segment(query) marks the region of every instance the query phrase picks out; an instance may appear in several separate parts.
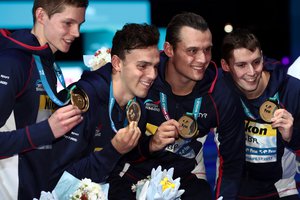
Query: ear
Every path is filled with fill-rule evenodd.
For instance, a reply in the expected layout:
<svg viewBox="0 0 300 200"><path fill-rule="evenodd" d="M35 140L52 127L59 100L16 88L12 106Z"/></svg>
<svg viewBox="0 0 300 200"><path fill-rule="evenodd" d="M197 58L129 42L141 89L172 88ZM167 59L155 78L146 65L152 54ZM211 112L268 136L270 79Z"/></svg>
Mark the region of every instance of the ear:
<svg viewBox="0 0 300 200"><path fill-rule="evenodd" d="M169 57L172 57L174 54L173 47L169 42L165 42L164 45L164 50L165 54Z"/></svg>
<svg viewBox="0 0 300 200"><path fill-rule="evenodd" d="M47 15L44 9L40 7L38 8L37 8L35 12L36 22L43 24L44 24L45 17L47 17Z"/></svg>
<svg viewBox="0 0 300 200"><path fill-rule="evenodd" d="M111 61L113 69L114 72L118 72L121 71L121 67L122 63L121 59L116 55L113 55L111 59Z"/></svg>
<svg viewBox="0 0 300 200"><path fill-rule="evenodd" d="M221 66L224 71L229 72L230 70L229 66L225 60L223 59L221 59Z"/></svg>

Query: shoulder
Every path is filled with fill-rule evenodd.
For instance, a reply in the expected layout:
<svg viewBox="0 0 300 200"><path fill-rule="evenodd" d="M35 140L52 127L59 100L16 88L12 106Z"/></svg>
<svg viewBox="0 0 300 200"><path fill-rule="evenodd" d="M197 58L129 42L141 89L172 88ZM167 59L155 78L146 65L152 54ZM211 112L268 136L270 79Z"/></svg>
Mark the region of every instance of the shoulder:
<svg viewBox="0 0 300 200"><path fill-rule="evenodd" d="M19 49L8 49L0 51L0 65L2 65L8 62L11 64L9 65L15 64L19 64L25 62L26 62L26 64L31 61L32 57L32 54L29 53L21 50Z"/></svg>
<svg viewBox="0 0 300 200"><path fill-rule="evenodd" d="M232 112L237 109L240 110L241 108L241 104L239 95L235 92L233 87L231 88L224 78L225 77L220 77L216 82L215 87L211 95L212 97L212 102L213 100L217 108L220 113L225 113Z"/></svg>
<svg viewBox="0 0 300 200"><path fill-rule="evenodd" d="M218 78L215 84L214 91L213 89L212 95L216 97L229 98L230 100L233 96L237 96L235 95L234 94L234 88L231 88L229 84L228 84L223 76L222 76Z"/></svg>
<svg viewBox="0 0 300 200"><path fill-rule="evenodd" d="M31 61L32 59L32 55L20 50L16 49L8 49L4 51L1 51L0 54L0 72L8 75L12 75L14 74L18 76L22 74L25 74L27 77L29 71L32 67Z"/></svg>
<svg viewBox="0 0 300 200"><path fill-rule="evenodd" d="M295 93L299 94L300 92L300 81L299 79L289 75L288 74L283 84L283 86L284 90L289 92L290 93Z"/></svg>

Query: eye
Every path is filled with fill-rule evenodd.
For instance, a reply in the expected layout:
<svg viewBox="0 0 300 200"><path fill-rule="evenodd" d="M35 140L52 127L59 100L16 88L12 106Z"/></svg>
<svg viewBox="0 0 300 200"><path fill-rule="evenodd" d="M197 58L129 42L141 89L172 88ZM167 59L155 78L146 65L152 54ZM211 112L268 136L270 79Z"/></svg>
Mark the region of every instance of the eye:
<svg viewBox="0 0 300 200"><path fill-rule="evenodd" d="M247 65L244 63L236 63L235 65L240 68L243 68Z"/></svg>
<svg viewBox="0 0 300 200"><path fill-rule="evenodd" d="M138 69L142 70L146 69L147 65L145 64L140 64L136 66L138 67Z"/></svg>
<svg viewBox="0 0 300 200"><path fill-rule="evenodd" d="M187 49L187 54L189 55L193 55L197 54L197 51L199 51L195 48L189 48L191 49Z"/></svg>
<svg viewBox="0 0 300 200"><path fill-rule="evenodd" d="M203 52L206 53L210 53L212 48L213 47L208 47L204 49Z"/></svg>
<svg viewBox="0 0 300 200"><path fill-rule="evenodd" d="M260 65L262 60L263 59L257 59L259 60L255 60L253 63L253 67L254 65L255 67Z"/></svg>
<svg viewBox="0 0 300 200"><path fill-rule="evenodd" d="M68 21L66 21L65 20L64 25L68 27L72 26L72 22Z"/></svg>

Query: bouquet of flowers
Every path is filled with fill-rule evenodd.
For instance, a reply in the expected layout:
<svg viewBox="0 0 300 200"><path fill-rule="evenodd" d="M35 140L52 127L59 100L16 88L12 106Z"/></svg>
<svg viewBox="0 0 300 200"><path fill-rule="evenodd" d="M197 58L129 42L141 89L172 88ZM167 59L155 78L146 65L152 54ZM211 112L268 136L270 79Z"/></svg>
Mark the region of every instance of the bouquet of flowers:
<svg viewBox="0 0 300 200"><path fill-rule="evenodd" d="M85 179L80 180L76 178L67 172L64 172L64 173L60 179L56 186L52 192L46 192L42 191L39 200L105 200L109 199L107 197L109 186L108 184L101 184L101 185L93 182L89 179L85 178ZM36 200L38 199L33 199Z"/></svg>
<svg viewBox="0 0 300 200"><path fill-rule="evenodd" d="M72 194L71 199L74 200L106 200L107 198L105 194L103 192L100 185L92 182L90 179L85 178L85 179L82 180L81 179L79 188Z"/></svg>
<svg viewBox="0 0 300 200"><path fill-rule="evenodd" d="M111 49L103 47L99 49L93 54L95 55L85 55L83 56L84 64L90 68L91 68L92 71L96 70L101 67L105 65L106 63L111 62L111 53L110 55Z"/></svg>
<svg viewBox="0 0 300 200"><path fill-rule="evenodd" d="M146 179L141 180L137 182L138 183L132 186L132 191L137 193L136 194L136 199L139 200L180 200L180 196L184 193L184 190L179 190L180 184L180 178L178 178L174 180L173 179L174 168L169 169L168 171L166 170L162 170L161 166L157 166L159 167L156 169L152 169L151 174L151 176Z"/></svg>

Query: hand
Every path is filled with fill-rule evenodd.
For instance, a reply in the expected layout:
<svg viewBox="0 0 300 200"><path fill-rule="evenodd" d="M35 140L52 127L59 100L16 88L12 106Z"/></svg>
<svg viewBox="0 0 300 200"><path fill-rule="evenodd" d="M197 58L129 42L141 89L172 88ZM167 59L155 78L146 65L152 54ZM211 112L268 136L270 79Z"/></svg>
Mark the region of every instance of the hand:
<svg viewBox="0 0 300 200"><path fill-rule="evenodd" d="M293 123L294 119L293 117L287 110L283 109L277 109L274 113L274 115L272 119L271 120L272 124L272 128L278 128L278 129L282 136L283 140L286 140L284 141L288 142L291 140L293 129Z"/></svg>
<svg viewBox="0 0 300 200"><path fill-rule="evenodd" d="M81 115L81 110L80 110L75 106L71 105L67 105L67 106L60 108L53 113L48 120L48 122L53 133L55 138L61 137L62 136L68 132L74 127L81 122L83 118Z"/></svg>
<svg viewBox="0 0 300 200"><path fill-rule="evenodd" d="M156 132L152 137L150 141L149 148L150 152L152 152L157 151L162 149L169 144L170 144L174 143L177 138L178 138L179 134L178 132L180 128L180 125L176 120L172 119L161 124L158 128Z"/></svg>
<svg viewBox="0 0 300 200"><path fill-rule="evenodd" d="M141 135L141 132L138 126L137 127L137 123L138 122L132 121L128 126L119 130L118 131L114 137L111 142L114 147L120 154L124 154L130 151L136 146Z"/></svg>

